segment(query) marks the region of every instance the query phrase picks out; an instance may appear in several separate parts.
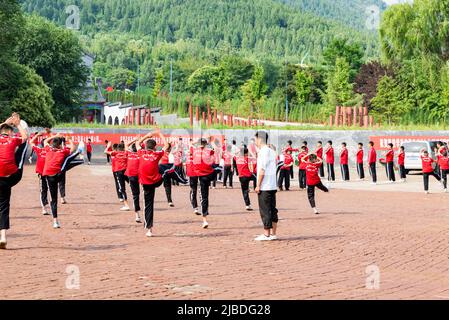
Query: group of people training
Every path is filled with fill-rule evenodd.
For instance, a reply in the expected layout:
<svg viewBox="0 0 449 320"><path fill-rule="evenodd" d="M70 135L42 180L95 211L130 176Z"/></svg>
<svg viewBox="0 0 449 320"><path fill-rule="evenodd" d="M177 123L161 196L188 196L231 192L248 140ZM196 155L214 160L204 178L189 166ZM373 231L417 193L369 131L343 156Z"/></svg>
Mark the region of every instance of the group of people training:
<svg viewBox="0 0 449 320"><path fill-rule="evenodd" d="M264 229L264 233L254 239L258 241L277 240L278 211L276 207L276 191L289 190L296 160L299 169L298 174L299 186L301 190L307 189L308 199L314 213L319 214L315 199L315 188L329 193L330 182L335 181L335 152L330 140L324 148L320 140L311 153L305 140L300 148L293 148L290 140L278 155L275 146L268 144L268 132L259 130L248 146L244 144L238 147L235 140L231 144L211 136L184 143L182 137L171 144L158 128L148 134L118 143L107 142L104 152L111 163L118 199L122 204L120 211L130 211L126 188L127 182L131 190L136 223L141 223L140 193L143 189L144 215L144 226L147 238L153 236L155 190L163 184L169 207L173 207L172 185L188 184L190 188L190 201L194 214L202 217L202 228L208 228L209 202L209 193L220 181L225 188L233 188L233 175L238 176L246 211L253 211L249 195L251 181L258 198L259 210ZM13 113L0 127L0 249L7 248L6 230L10 228L9 218L11 190L22 178L23 165L29 143L36 158L36 173L39 181L40 199L43 215L52 215L54 228L59 229L61 225L58 219L58 189L62 198L60 203L66 204L65 194L66 172L77 165L84 163L84 150L88 153L87 163L90 164L93 150L91 141L76 145L69 136L54 134L49 129L34 134L28 143L28 134L26 124L17 113ZM441 181L446 192L449 159L447 147L441 142L435 150L436 159L431 158L427 150L422 150L421 157L423 169L424 190L428 193L430 175ZM391 182L395 182L394 163L395 153L391 142L384 154L387 177ZM342 181L350 180L348 159L349 155L346 143L342 143L339 152ZM377 157L374 143L370 140L367 160L372 183L377 183L376 165ZM363 144L359 142L356 154L356 166L359 179L364 180L364 155ZM407 178L404 164L405 152L402 146L396 156L402 182ZM326 167L328 176L326 186L321 181ZM297 159L293 159L293 153L297 153Z"/></svg>

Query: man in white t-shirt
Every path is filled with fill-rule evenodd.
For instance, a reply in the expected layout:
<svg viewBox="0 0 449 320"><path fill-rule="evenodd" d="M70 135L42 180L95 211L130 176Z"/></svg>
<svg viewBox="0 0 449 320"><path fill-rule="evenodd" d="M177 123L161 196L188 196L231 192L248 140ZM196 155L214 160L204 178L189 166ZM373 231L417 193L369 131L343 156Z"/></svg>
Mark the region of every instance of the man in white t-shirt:
<svg viewBox="0 0 449 320"><path fill-rule="evenodd" d="M276 233L278 218L276 206L276 194L277 190L276 171L276 167L277 163L276 158L276 152L267 145L268 137L268 133L264 131L258 131L256 134L256 144L259 150L257 161L257 186L255 190L258 195L259 210L264 227L264 233L254 239L257 241L269 241L277 239Z"/></svg>

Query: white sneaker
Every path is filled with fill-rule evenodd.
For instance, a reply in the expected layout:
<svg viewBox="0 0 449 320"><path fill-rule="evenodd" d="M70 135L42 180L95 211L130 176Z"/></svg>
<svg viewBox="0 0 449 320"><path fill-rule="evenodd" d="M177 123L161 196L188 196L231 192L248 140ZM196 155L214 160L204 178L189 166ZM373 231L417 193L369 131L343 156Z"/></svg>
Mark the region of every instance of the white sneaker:
<svg viewBox="0 0 449 320"><path fill-rule="evenodd" d="M64 197L61 198L61 203L64 204L66 204L67 203Z"/></svg>
<svg viewBox="0 0 449 320"><path fill-rule="evenodd" d="M263 234L261 235L260 235L253 240L258 241L271 241L274 239L270 236L267 236Z"/></svg>
<svg viewBox="0 0 449 320"><path fill-rule="evenodd" d="M136 217L135 220L136 223L141 223L142 222L140 217Z"/></svg>
<svg viewBox="0 0 449 320"><path fill-rule="evenodd" d="M270 236L271 240L277 240L278 239L276 235L272 235Z"/></svg>
<svg viewBox="0 0 449 320"><path fill-rule="evenodd" d="M152 237L153 235L151 230L148 230L148 232L146 234L147 237Z"/></svg>
<svg viewBox="0 0 449 320"><path fill-rule="evenodd" d="M169 207L174 207L174 205L171 201L169 204Z"/></svg>
<svg viewBox="0 0 449 320"><path fill-rule="evenodd" d="M32 159L31 156L28 160L31 165L32 163Z"/></svg>
<svg viewBox="0 0 449 320"><path fill-rule="evenodd" d="M202 227L204 229L208 228L209 225L208 222L203 222Z"/></svg>
<svg viewBox="0 0 449 320"><path fill-rule="evenodd" d="M120 202L124 202L124 199L119 199Z"/></svg>
<svg viewBox="0 0 449 320"><path fill-rule="evenodd" d="M124 206L120 208L120 211L130 211L130 208L128 206Z"/></svg>
<svg viewBox="0 0 449 320"><path fill-rule="evenodd" d="M202 215L201 214L198 209L199 208L195 208L194 210L194 214L198 215Z"/></svg>
<svg viewBox="0 0 449 320"><path fill-rule="evenodd" d="M329 191L331 189L331 185L329 182L325 184L326 187Z"/></svg>
<svg viewBox="0 0 449 320"><path fill-rule="evenodd" d="M377 182L371 182L371 185L377 185Z"/></svg>
<svg viewBox="0 0 449 320"><path fill-rule="evenodd" d="M53 223L53 228L56 229L60 228L60 226L59 221L58 223L57 221Z"/></svg>
<svg viewBox="0 0 449 320"><path fill-rule="evenodd" d="M49 215L49 211L48 213L47 208L43 208L42 210L42 214L45 215Z"/></svg>
<svg viewBox="0 0 449 320"><path fill-rule="evenodd" d="M429 191L425 191L425 194L429 194L430 192Z"/></svg>
<svg viewBox="0 0 449 320"><path fill-rule="evenodd" d="M313 208L313 210L315 214L319 214L319 212L317 208Z"/></svg>
<svg viewBox="0 0 449 320"><path fill-rule="evenodd" d="M246 207L247 212L248 211L252 211L253 210L251 206L251 205L247 206Z"/></svg>

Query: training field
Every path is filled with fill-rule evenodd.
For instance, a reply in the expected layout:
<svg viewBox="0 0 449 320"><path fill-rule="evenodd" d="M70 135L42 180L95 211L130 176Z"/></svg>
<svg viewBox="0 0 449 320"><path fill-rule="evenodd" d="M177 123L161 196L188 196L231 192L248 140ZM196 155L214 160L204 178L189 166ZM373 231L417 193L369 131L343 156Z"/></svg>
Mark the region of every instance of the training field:
<svg viewBox="0 0 449 320"><path fill-rule="evenodd" d="M201 218L193 214L188 201L188 187L173 187L174 208L168 208L162 186L156 194L154 239L145 238L142 224L134 223L134 212L120 212L110 168L105 165L82 166L69 171L67 181L67 204L59 206L62 229L52 229L51 216L42 216L38 196L38 183L33 166L26 166L23 181L13 189L11 221L7 250L0 252L1 277L0 288L4 299L259 299L375 299L386 298L449 299L449 194L443 194L439 185L431 179L431 195L422 193L421 176L411 176L408 184L370 186L368 182L336 183L330 194L317 192L317 203L322 215L312 215L305 191L298 191L297 180L292 181L294 191L278 193L279 223L279 241L257 243L252 239L262 232L256 194L251 192L254 212L245 212L238 182L233 189L211 189L210 228L201 230ZM79 269L79 289L73 280ZM385 173L379 168L380 181L385 180Z"/></svg>

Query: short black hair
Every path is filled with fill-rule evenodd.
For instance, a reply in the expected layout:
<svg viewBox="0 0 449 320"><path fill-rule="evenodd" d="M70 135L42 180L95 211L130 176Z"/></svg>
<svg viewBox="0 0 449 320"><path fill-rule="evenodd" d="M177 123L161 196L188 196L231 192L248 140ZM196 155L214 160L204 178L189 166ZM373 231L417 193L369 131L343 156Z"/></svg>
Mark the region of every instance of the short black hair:
<svg viewBox="0 0 449 320"><path fill-rule="evenodd" d="M288 145L292 145L292 140L289 140L287 141Z"/></svg>
<svg viewBox="0 0 449 320"><path fill-rule="evenodd" d="M266 145L268 141L268 133L265 131L257 131L255 135L256 138L260 138Z"/></svg>
<svg viewBox="0 0 449 320"><path fill-rule="evenodd" d="M331 145L332 145L332 141L330 140L328 140L327 143Z"/></svg>
<svg viewBox="0 0 449 320"><path fill-rule="evenodd" d="M401 151L402 150L405 150L404 146L400 146Z"/></svg>
<svg viewBox="0 0 449 320"><path fill-rule="evenodd" d="M241 155L244 156L248 154L249 152L249 151L246 145L244 145L244 146L241 150Z"/></svg>
<svg viewBox="0 0 449 320"><path fill-rule="evenodd" d="M307 141L303 141L303 143L306 147L307 145Z"/></svg>
<svg viewBox="0 0 449 320"><path fill-rule="evenodd" d="M374 146L374 142L373 141L369 141L369 145Z"/></svg>
<svg viewBox="0 0 449 320"><path fill-rule="evenodd" d="M232 140L232 144L235 145L236 144L236 140Z"/></svg>
<svg viewBox="0 0 449 320"><path fill-rule="evenodd" d="M347 146L346 142L343 142L342 145L346 147Z"/></svg>
<svg viewBox="0 0 449 320"><path fill-rule="evenodd" d="M125 145L123 143L119 143L117 147L118 151L124 151L125 149Z"/></svg>
<svg viewBox="0 0 449 320"><path fill-rule="evenodd" d="M317 159L317 156L315 154L311 154L310 156L309 154L309 160L313 161Z"/></svg>
<svg viewBox="0 0 449 320"><path fill-rule="evenodd" d="M388 146L393 147L393 143L388 143Z"/></svg>
<svg viewBox="0 0 449 320"><path fill-rule="evenodd" d="M363 146L363 143L359 142L358 144L359 146Z"/></svg>
<svg viewBox="0 0 449 320"><path fill-rule="evenodd" d="M319 141L316 143L321 144L322 144L322 141Z"/></svg>
<svg viewBox="0 0 449 320"><path fill-rule="evenodd" d="M0 125L0 131L12 131L15 129L12 126L6 123L4 123Z"/></svg>
<svg viewBox="0 0 449 320"><path fill-rule="evenodd" d="M59 148L61 146L62 142L62 138L60 137L57 137L53 138L51 142L53 147L55 148Z"/></svg>
<svg viewBox="0 0 449 320"><path fill-rule="evenodd" d="M155 140L153 139L149 139L148 141L147 139L145 146L147 151L148 150L154 150L154 148L155 148L157 144Z"/></svg>
<svg viewBox="0 0 449 320"><path fill-rule="evenodd" d="M115 152L118 148L118 145L119 144L115 143L112 145L112 148Z"/></svg>

